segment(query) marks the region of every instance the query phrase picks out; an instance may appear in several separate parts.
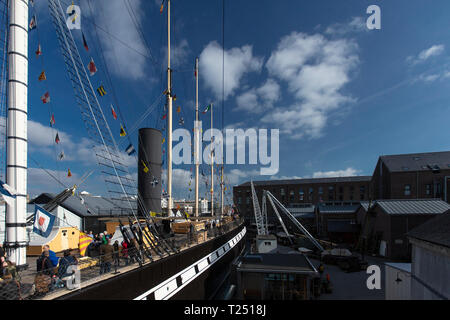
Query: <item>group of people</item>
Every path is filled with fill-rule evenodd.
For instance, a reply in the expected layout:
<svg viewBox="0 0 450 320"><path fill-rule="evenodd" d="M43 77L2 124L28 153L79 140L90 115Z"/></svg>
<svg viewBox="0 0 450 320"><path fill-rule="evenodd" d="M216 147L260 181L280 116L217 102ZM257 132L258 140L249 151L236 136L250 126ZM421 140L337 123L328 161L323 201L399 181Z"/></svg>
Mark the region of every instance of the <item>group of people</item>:
<svg viewBox="0 0 450 320"><path fill-rule="evenodd" d="M119 242L117 240L111 245L112 234L110 234L106 231L94 235L92 231L86 234L93 239L87 248L87 256L92 257L98 257L100 266L100 274L109 273L113 264L115 267L119 267L123 258L126 266L133 261L133 256L129 257L129 251L133 249L133 244L129 244L125 241L122 241L119 246Z"/></svg>
<svg viewBox="0 0 450 320"><path fill-rule="evenodd" d="M65 278L70 276L74 273L69 271L69 266L78 264L78 259L72 255L70 250L65 250L63 253L63 257L57 257L54 251L50 250L49 245L44 245L42 254L36 261L36 268L37 273L35 279L35 289L36 293L46 293L55 289L60 288L65 286Z"/></svg>
<svg viewBox="0 0 450 320"><path fill-rule="evenodd" d="M17 272L14 264L7 260L7 256L2 244L0 242L0 300L15 300L20 299L20 277Z"/></svg>

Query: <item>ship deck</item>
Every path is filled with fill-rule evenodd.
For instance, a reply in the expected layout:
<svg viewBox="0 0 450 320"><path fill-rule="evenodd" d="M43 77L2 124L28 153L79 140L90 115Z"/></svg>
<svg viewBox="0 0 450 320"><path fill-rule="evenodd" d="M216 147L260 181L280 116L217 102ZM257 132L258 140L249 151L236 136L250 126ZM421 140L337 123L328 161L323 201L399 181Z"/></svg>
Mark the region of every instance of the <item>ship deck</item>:
<svg viewBox="0 0 450 320"><path fill-rule="evenodd" d="M35 268L37 257L28 257L28 262L30 267L26 270L20 273L21 279L20 283L22 289L21 291L22 299L46 300L51 300L61 298L65 295L70 294L101 282L148 265L171 256L167 253L163 255L153 254L151 260L146 257L141 266L137 261L126 266L123 260L120 261L120 265L116 267L112 263L111 272L100 275L100 268L99 257L85 259L85 258L79 259L78 269L80 270L81 282L79 287L71 290L66 288L56 288L44 295L39 296L35 295L33 285L36 274ZM218 227L208 229L205 238L200 240L198 238L194 239L190 236L186 234L177 234L172 238L168 238L174 242L176 248L181 252L216 238L241 226L244 220L237 219Z"/></svg>

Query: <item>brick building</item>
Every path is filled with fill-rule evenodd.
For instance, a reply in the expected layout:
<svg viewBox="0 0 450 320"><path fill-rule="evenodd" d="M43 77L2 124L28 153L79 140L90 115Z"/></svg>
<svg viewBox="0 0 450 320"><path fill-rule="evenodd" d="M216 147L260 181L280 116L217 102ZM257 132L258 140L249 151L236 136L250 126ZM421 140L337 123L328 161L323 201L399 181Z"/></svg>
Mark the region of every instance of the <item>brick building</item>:
<svg viewBox="0 0 450 320"><path fill-rule="evenodd" d="M281 180L253 181L260 205L262 201L263 190L269 191L286 207L294 214L300 209L304 209L310 213L311 208L317 207L318 204L323 205L355 205L362 201L369 199L369 189L371 178L370 176L356 176L352 177L322 178ZM249 227L254 223L254 217L253 206L250 181L233 188L234 202L239 213L245 217ZM278 221L269 203L267 203L269 224L279 225ZM301 220L308 225L308 220ZM309 230L316 232L315 228Z"/></svg>
<svg viewBox="0 0 450 320"><path fill-rule="evenodd" d="M380 156L373 174L372 182L373 194L373 199L424 199L439 198L447 202L450 200L450 151L442 152L422 153Z"/></svg>
<svg viewBox="0 0 450 320"><path fill-rule="evenodd" d="M397 260L409 260L411 257L411 245L407 237L407 233L431 219L446 212L450 209L450 205L442 200L438 199L404 199L400 200L377 200L369 204L369 202L362 202L360 208L357 213L357 221L362 225L361 239L363 242L364 251Z"/></svg>

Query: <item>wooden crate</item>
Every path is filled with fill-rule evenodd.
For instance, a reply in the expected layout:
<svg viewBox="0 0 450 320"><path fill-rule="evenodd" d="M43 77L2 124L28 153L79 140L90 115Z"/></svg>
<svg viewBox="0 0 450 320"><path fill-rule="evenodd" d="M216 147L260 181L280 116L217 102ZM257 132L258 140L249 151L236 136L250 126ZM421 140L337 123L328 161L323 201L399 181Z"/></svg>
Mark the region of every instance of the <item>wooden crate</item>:
<svg viewBox="0 0 450 320"><path fill-rule="evenodd" d="M205 226L204 222L197 222L192 221L188 222L184 222L174 223L172 225L172 231L175 233L180 233L185 234L190 232L191 225L193 225L194 229L194 231L198 231L205 230Z"/></svg>
<svg viewBox="0 0 450 320"><path fill-rule="evenodd" d="M207 232L205 231L201 231L196 234L196 239L194 239L198 242L203 242L207 240Z"/></svg>
<svg viewBox="0 0 450 320"><path fill-rule="evenodd" d="M205 230L205 223L203 222L193 222L195 221L191 222L194 227L194 230L197 231Z"/></svg>
<svg viewBox="0 0 450 320"><path fill-rule="evenodd" d="M233 220L231 216L225 216L224 218L223 216L223 222L225 223L229 223L233 221L231 220Z"/></svg>
<svg viewBox="0 0 450 320"><path fill-rule="evenodd" d="M181 222L177 223L172 223L172 227L171 227L173 232L176 233L181 233L186 234L184 233L189 233L190 229L190 222Z"/></svg>

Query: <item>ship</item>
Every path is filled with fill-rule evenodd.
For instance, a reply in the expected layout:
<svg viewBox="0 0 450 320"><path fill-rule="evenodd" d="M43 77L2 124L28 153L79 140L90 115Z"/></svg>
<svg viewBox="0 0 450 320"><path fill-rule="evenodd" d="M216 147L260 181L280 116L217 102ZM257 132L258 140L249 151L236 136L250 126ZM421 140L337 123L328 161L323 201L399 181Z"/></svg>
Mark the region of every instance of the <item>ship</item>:
<svg viewBox="0 0 450 320"><path fill-rule="evenodd" d="M170 63L170 0L163 1L167 11L168 45L167 87L163 94L166 98L167 118L167 191L162 193L161 187L162 157L161 147L162 131L155 128L140 128L138 136L139 142L137 160L138 182L133 181L129 172L122 159L121 152L108 123L102 106L97 96L105 93L102 85L95 91L88 75L94 68L91 64L86 68L69 24L76 21L76 10L64 10L60 0L48 0L48 6L68 74L90 139L98 143L93 148L105 180L105 185L117 189L107 191L117 195L113 200L119 209L128 213L127 223L121 220L114 235L132 246L136 250L129 255L134 257L134 262L117 270L98 276L85 278L81 269L81 279L68 277L73 285L54 290L37 299L85 300L90 299L157 300L180 299L214 299L230 274L230 266L242 253L245 247L246 229L244 222L235 211L233 215L225 215L224 199L223 165L221 169L221 206L219 212L214 212L214 155L211 149L211 211L209 216L200 217L198 212L199 164L195 164L195 204L191 216L182 218L171 215L173 202L172 187L172 102L175 96L172 91L172 71ZM35 222L32 217L27 217L27 136L28 104L27 100L28 84L28 31L36 27L36 17L28 15L32 1L24 0L9 0L6 8L9 16L8 31L7 117L6 158L6 183L2 185L14 191L14 198L6 204L6 241L4 246L9 260L20 270L35 267L27 264L27 245L26 227ZM42 209L50 211L70 197L76 197L77 185L64 190ZM162 229L165 220L173 226L189 226L189 231L181 235ZM196 89L196 120L198 120L198 58L195 65ZM214 221L215 227L204 232L205 221ZM161 208L162 197L167 201L167 212ZM204 234L201 239L189 239L193 234ZM125 129L121 124L121 134L126 135ZM49 99L48 91L42 100ZM87 51L87 45L83 34L84 45ZM211 109L211 127L213 118Z"/></svg>

